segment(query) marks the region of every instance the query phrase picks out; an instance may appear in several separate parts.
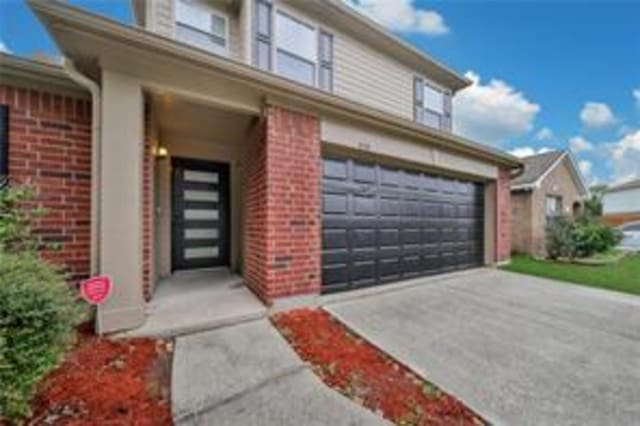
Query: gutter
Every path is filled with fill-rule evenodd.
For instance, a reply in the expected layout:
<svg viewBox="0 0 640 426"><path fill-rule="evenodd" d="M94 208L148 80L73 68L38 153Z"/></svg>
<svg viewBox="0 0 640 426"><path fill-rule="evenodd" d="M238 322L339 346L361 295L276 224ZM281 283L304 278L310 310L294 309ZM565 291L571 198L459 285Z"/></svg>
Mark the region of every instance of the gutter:
<svg viewBox="0 0 640 426"><path fill-rule="evenodd" d="M91 244L90 271L91 275L98 275L100 268L100 232L99 232L101 220L100 197L100 185L101 163L100 151L101 147L101 90L98 84L94 81L78 71L71 60L64 58L63 63L63 69L70 79L86 89L90 92L92 100L91 133Z"/></svg>

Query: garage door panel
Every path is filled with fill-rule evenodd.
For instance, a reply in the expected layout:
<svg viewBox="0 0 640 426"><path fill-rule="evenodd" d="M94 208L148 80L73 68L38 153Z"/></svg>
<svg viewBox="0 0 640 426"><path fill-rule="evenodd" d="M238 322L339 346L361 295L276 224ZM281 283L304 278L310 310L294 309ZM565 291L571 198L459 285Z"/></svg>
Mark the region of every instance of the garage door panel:
<svg viewBox="0 0 640 426"><path fill-rule="evenodd" d="M323 176L330 179L345 180L347 177L347 161L336 159L325 159L323 165Z"/></svg>
<svg viewBox="0 0 640 426"><path fill-rule="evenodd" d="M376 236L376 229L371 228L367 229L353 229L350 231L351 235L351 241L352 247L356 248L369 247L375 247L377 243Z"/></svg>
<svg viewBox="0 0 640 426"><path fill-rule="evenodd" d="M345 264L339 265L333 264L335 265L326 265L322 268L323 272L323 281L325 285L331 286L342 285L346 286L348 283L349 274L348 276L348 266Z"/></svg>
<svg viewBox="0 0 640 426"><path fill-rule="evenodd" d="M354 195L352 198L352 211L354 215L374 216L376 213L376 200L374 197L370 196Z"/></svg>
<svg viewBox="0 0 640 426"><path fill-rule="evenodd" d="M323 291L336 291L370 285L376 285L417 276L428 275L480 265L483 260L483 188L481 184L349 159L325 159L323 187Z"/></svg>
<svg viewBox="0 0 640 426"><path fill-rule="evenodd" d="M323 213L328 214L346 214L348 210L348 198L347 194L325 193L323 197Z"/></svg>
<svg viewBox="0 0 640 426"><path fill-rule="evenodd" d="M328 249L345 248L345 250L348 246L348 242L347 235L348 231L345 229L323 229L323 249L328 250Z"/></svg>

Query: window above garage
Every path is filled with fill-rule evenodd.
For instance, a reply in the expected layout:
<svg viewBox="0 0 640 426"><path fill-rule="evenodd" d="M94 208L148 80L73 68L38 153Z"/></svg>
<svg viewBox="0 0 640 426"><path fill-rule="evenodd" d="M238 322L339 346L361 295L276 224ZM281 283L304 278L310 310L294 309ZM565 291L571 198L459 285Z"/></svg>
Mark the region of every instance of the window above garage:
<svg viewBox="0 0 640 426"><path fill-rule="evenodd" d="M451 131L451 92L435 85L421 77L414 78L414 117L415 121L429 127L447 131Z"/></svg>

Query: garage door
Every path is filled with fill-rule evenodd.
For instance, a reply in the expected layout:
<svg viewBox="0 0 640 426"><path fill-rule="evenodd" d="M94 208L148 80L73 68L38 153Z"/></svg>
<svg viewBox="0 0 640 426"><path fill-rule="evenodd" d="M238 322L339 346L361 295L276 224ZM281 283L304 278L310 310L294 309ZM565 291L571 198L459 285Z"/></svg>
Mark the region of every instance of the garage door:
<svg viewBox="0 0 640 426"><path fill-rule="evenodd" d="M343 158L324 158L323 163L323 246L322 267L323 293L381 284L416 277L475 267L483 264L483 184Z"/></svg>

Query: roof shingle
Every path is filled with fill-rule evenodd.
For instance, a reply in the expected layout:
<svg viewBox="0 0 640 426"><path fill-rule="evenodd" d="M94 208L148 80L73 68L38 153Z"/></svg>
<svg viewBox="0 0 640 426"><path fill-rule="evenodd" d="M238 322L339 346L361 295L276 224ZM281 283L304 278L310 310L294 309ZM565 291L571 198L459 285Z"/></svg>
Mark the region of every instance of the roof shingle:
<svg viewBox="0 0 640 426"><path fill-rule="evenodd" d="M511 181L512 188L516 186L533 184L566 152L562 151L552 151L527 157L521 158L521 160L524 164L524 173Z"/></svg>

